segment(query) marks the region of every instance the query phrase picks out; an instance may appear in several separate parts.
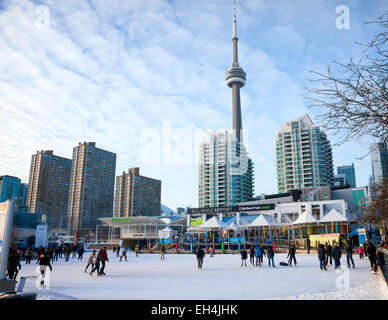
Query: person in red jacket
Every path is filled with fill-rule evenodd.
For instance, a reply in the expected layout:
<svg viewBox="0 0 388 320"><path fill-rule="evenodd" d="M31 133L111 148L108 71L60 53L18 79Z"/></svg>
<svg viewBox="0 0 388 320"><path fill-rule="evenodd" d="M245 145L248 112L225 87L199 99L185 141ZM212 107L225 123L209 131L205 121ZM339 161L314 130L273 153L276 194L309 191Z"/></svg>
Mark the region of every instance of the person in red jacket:
<svg viewBox="0 0 388 320"><path fill-rule="evenodd" d="M99 273L100 277L102 275L105 275L104 271L105 265L105 261L109 261L106 249L107 247L105 246L101 251L99 254L100 256L100 261L102 266Z"/></svg>

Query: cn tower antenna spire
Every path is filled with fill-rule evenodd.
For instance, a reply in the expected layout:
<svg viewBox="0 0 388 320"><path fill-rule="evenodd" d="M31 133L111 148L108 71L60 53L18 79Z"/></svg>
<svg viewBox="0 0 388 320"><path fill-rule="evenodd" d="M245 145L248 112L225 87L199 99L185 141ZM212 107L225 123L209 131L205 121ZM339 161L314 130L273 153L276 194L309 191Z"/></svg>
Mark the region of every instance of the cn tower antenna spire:
<svg viewBox="0 0 388 320"><path fill-rule="evenodd" d="M232 40L233 44L233 59L232 66L228 70L225 77L226 83L232 90L232 97L233 119L233 131L236 138L237 142L242 143L242 119L241 110L240 89L245 85L246 81L246 74L243 69L239 66L238 57L238 46L236 14L236 0L233 0L233 36Z"/></svg>
<svg viewBox="0 0 388 320"><path fill-rule="evenodd" d="M237 30L236 24L237 26L236 19L236 1L234 0L233 15L233 38L237 38L237 32L236 28Z"/></svg>

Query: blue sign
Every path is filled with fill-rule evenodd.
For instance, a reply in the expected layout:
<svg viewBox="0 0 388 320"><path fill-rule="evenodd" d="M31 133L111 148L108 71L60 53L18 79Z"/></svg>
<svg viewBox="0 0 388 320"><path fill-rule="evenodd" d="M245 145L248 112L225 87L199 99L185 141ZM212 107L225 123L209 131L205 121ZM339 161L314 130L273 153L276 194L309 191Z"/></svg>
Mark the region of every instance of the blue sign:
<svg viewBox="0 0 388 320"><path fill-rule="evenodd" d="M165 243L163 244L171 244L171 239L169 238L165 238L163 239L162 237L160 240L159 238L159 243L161 244Z"/></svg>
<svg viewBox="0 0 388 320"><path fill-rule="evenodd" d="M244 237L240 237L240 241L241 243L245 243L245 238Z"/></svg>
<svg viewBox="0 0 388 320"><path fill-rule="evenodd" d="M239 243L239 239L241 238L235 237L231 237L230 239L230 243Z"/></svg>

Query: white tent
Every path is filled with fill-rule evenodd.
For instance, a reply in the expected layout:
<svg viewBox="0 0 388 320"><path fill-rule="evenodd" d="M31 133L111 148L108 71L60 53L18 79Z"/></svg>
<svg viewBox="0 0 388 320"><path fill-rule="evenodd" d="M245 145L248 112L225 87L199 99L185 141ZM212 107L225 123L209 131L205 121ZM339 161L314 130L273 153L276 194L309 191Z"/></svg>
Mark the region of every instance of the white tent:
<svg viewBox="0 0 388 320"><path fill-rule="evenodd" d="M168 226L167 227L163 229L158 231L158 238L162 239L171 238L176 235L177 235L177 231L173 229Z"/></svg>
<svg viewBox="0 0 388 320"><path fill-rule="evenodd" d="M224 228L224 230L237 230L238 227L236 223L234 222L236 221L232 221L231 223Z"/></svg>
<svg viewBox="0 0 388 320"><path fill-rule="evenodd" d="M226 223L222 222L219 218L214 216L202 224L197 227L198 228L224 228L228 225Z"/></svg>
<svg viewBox="0 0 388 320"><path fill-rule="evenodd" d="M348 221L346 218L335 209L333 209L321 219L320 220L319 222L335 222Z"/></svg>
<svg viewBox="0 0 388 320"><path fill-rule="evenodd" d="M294 225L299 224L303 224L316 223L319 221L309 212L305 211L299 216L297 220L292 223Z"/></svg>
<svg viewBox="0 0 388 320"><path fill-rule="evenodd" d="M261 214L254 220L249 224L250 227L254 227L269 226L274 225L272 216L269 216Z"/></svg>

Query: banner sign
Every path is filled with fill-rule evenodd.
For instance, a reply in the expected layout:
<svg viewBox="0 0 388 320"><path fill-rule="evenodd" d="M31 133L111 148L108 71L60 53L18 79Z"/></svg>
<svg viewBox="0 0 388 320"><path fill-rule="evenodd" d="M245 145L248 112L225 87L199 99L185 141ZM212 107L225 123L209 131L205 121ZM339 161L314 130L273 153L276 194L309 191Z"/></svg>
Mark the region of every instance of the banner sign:
<svg viewBox="0 0 388 320"><path fill-rule="evenodd" d="M130 222L131 218L127 217L123 217L119 218L111 218L111 222Z"/></svg>
<svg viewBox="0 0 388 320"><path fill-rule="evenodd" d="M41 247L39 246L46 247L47 245L47 224L41 224L37 226L36 231L35 246L36 248Z"/></svg>
<svg viewBox="0 0 388 320"><path fill-rule="evenodd" d="M230 243L238 243L239 242L239 238L237 237L231 237L229 240Z"/></svg>
<svg viewBox="0 0 388 320"><path fill-rule="evenodd" d="M275 204L271 203L273 204L250 205L234 206L221 207L203 208L188 208L187 214L216 214L220 213L241 212L250 212L254 211L273 210L275 209Z"/></svg>
<svg viewBox="0 0 388 320"><path fill-rule="evenodd" d="M338 233L332 233L330 234L325 234L309 235L310 242L312 246L316 246L318 243L323 244L325 244L326 242L330 242L328 243L332 244L334 239L338 244L339 242L339 238L340 234Z"/></svg>
<svg viewBox="0 0 388 320"><path fill-rule="evenodd" d="M160 244L171 244L171 239L169 238L160 238L159 241Z"/></svg>
<svg viewBox="0 0 388 320"><path fill-rule="evenodd" d="M191 218L190 221L190 226L193 227L198 226L202 224L203 224L203 218L194 218L196 219Z"/></svg>

